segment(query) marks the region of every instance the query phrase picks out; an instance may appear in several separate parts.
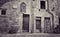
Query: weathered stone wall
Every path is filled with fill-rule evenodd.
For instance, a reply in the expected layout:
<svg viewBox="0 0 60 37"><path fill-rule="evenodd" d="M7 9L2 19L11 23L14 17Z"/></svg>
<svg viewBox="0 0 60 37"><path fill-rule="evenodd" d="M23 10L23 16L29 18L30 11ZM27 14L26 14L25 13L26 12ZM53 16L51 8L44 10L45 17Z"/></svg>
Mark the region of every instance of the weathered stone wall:
<svg viewBox="0 0 60 37"><path fill-rule="evenodd" d="M49 0L49 7L50 11L54 16L54 29L58 24L59 26L59 22L58 15L56 15L57 13L57 9L58 11L57 6L57 0Z"/></svg>
<svg viewBox="0 0 60 37"><path fill-rule="evenodd" d="M22 16L24 16L22 14L24 13L20 12L20 5L22 2L26 3L26 13L24 14L30 14L31 10L31 6L30 2L31 4L30 0L18 0L16 1L12 1L4 3L1 7L3 9L8 9L6 11L6 15L4 16L7 16L10 22L10 23L14 22L18 24L21 28L20 30L22 30L22 18L23 20ZM1 8L0 10L0 15L1 13ZM31 30L31 29L30 28L30 30Z"/></svg>
<svg viewBox="0 0 60 37"><path fill-rule="evenodd" d="M7 11L6 11L6 15L9 19L10 22L14 22L17 23L20 26L20 32L22 32L22 25L23 23L22 22L23 22L23 17L22 16L23 16L23 14L29 14L30 15L30 23L29 23L29 26L30 28L29 29L30 31L29 32L31 32L31 30L32 28L31 28L32 27L32 24L31 24L32 22L31 21L32 21L32 12L34 14L34 22L33 22L35 27L34 28L36 28L36 17L41 17L42 18L42 22L41 25L42 25L42 30L44 30L44 17L50 17L51 18L51 24L53 25L52 23L52 15L48 13L47 8L48 6L47 6L47 0L43 0L43 1L46 1L46 9L42 9L40 8L40 1L42 1L42 0L35 0L35 1L32 1L32 0L15 0L15 1L10 1L5 3L0 7L4 9L7 9ZM51 10L54 9L57 6L55 5L56 2L55 2L55 0L53 1L52 0L49 0L49 8L51 13L54 15L54 27L56 27L56 25L58 25L58 16L56 16L56 12ZM20 4L23 2L26 4L26 12L25 13L20 12ZM36 29L33 30L36 31ZM34 7L32 8L32 6ZM40 12L39 9L40 9ZM34 9L32 10L32 9ZM0 13L1 14L1 12ZM43 31L43 32L45 32Z"/></svg>

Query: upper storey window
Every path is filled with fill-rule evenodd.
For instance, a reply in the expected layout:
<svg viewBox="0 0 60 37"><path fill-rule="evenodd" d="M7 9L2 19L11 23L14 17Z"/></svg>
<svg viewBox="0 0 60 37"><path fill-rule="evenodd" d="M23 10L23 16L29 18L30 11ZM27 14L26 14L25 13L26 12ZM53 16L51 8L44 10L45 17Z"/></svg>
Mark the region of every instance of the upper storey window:
<svg viewBox="0 0 60 37"><path fill-rule="evenodd" d="M54 0L51 1L53 2Z"/></svg>
<svg viewBox="0 0 60 37"><path fill-rule="evenodd" d="M40 3L41 9L45 9L45 1L40 1Z"/></svg>
<svg viewBox="0 0 60 37"><path fill-rule="evenodd" d="M1 11L1 15L6 15L6 9L2 9Z"/></svg>
<svg viewBox="0 0 60 37"><path fill-rule="evenodd" d="M32 0L34 1L36 0Z"/></svg>
<svg viewBox="0 0 60 37"><path fill-rule="evenodd" d="M20 6L20 11L22 12L26 12L26 5L23 1Z"/></svg>

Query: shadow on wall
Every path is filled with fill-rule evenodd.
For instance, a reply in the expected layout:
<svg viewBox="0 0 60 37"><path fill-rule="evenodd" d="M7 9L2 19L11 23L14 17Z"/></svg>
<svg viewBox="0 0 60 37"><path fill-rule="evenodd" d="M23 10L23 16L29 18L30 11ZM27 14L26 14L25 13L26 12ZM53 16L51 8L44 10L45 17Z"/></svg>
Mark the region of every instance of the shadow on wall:
<svg viewBox="0 0 60 37"><path fill-rule="evenodd" d="M57 28L56 26L54 30L53 33L58 34L60 34L60 25L57 25Z"/></svg>
<svg viewBox="0 0 60 37"><path fill-rule="evenodd" d="M19 28L19 26L11 26L11 28L8 33L10 34L14 34L17 33L17 32Z"/></svg>
<svg viewBox="0 0 60 37"><path fill-rule="evenodd" d="M5 34L12 34L17 33L17 32L19 28L19 27L16 22L17 21L13 22L12 20L12 23L8 21L11 21L7 19L9 18L0 16L0 33Z"/></svg>

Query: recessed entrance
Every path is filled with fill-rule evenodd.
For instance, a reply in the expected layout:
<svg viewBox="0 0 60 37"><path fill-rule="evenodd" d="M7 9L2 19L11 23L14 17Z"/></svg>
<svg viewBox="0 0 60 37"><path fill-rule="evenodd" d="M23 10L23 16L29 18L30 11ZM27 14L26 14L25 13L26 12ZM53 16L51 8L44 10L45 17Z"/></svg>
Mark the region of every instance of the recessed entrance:
<svg viewBox="0 0 60 37"><path fill-rule="evenodd" d="M51 31L51 24L50 17L45 17L44 20L44 32L46 33L50 33Z"/></svg>
<svg viewBox="0 0 60 37"><path fill-rule="evenodd" d="M23 14L23 32L29 32L29 15L27 14Z"/></svg>
<svg viewBox="0 0 60 37"><path fill-rule="evenodd" d="M41 32L41 17L36 17L36 32L39 33Z"/></svg>

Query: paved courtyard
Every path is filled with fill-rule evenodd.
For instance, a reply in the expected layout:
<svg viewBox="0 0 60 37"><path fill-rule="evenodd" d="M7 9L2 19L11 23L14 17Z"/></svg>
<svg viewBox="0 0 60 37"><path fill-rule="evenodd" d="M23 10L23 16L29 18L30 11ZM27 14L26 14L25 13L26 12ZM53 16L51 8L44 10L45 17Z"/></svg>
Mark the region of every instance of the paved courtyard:
<svg viewBox="0 0 60 37"><path fill-rule="evenodd" d="M60 37L60 34L0 34L0 37Z"/></svg>

